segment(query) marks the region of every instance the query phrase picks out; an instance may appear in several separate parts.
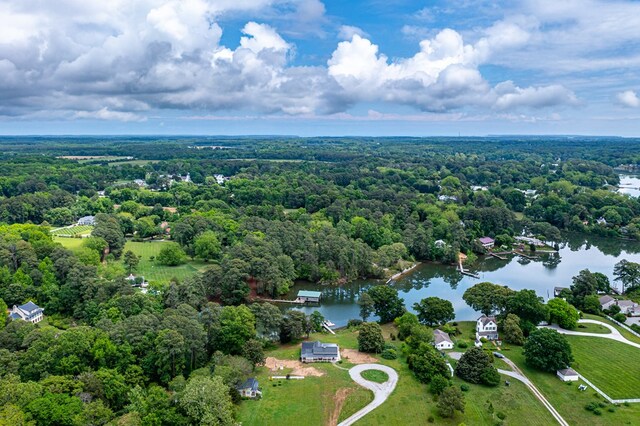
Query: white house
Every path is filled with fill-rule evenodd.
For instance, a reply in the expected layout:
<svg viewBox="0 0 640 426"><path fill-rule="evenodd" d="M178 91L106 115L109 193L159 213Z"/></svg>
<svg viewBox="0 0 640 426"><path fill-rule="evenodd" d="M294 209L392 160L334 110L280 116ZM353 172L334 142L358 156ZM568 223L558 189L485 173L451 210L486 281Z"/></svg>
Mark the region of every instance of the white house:
<svg viewBox="0 0 640 426"><path fill-rule="evenodd" d="M606 226L607 224L607 222L605 218L601 217L599 218L598 218L596 222L597 222L598 225L601 225Z"/></svg>
<svg viewBox="0 0 640 426"><path fill-rule="evenodd" d="M600 296L599 300L602 310L606 310L610 309L614 305L620 306L620 312L626 315L635 315L636 313L640 313L639 305L631 300L618 300L608 295L605 295L601 297Z"/></svg>
<svg viewBox="0 0 640 426"><path fill-rule="evenodd" d="M259 389L259 383L257 379L253 378L249 378L241 385L236 387L241 397L248 398L256 398L262 395L262 393Z"/></svg>
<svg viewBox="0 0 640 426"><path fill-rule="evenodd" d="M445 241L441 239L434 241L434 246L439 249L444 249L447 245Z"/></svg>
<svg viewBox="0 0 640 426"><path fill-rule="evenodd" d="M565 368L567 369L562 369L557 371L557 376L564 382L574 381L578 381L579 377L578 373L574 370L570 368Z"/></svg>
<svg viewBox="0 0 640 426"><path fill-rule="evenodd" d="M484 248L489 249L493 248L495 244L495 240L489 237L483 237L479 238L479 240L480 244L481 243Z"/></svg>
<svg viewBox="0 0 640 426"><path fill-rule="evenodd" d="M480 340L483 337L488 340L499 340L497 320L494 316L489 316L483 315L477 320L476 331L476 340Z"/></svg>
<svg viewBox="0 0 640 426"><path fill-rule="evenodd" d="M14 305L10 312L9 317L15 320L21 320L28 321L35 324L40 322L43 318L43 313L44 309L41 308L31 301L30 301L25 304L18 306Z"/></svg>
<svg viewBox="0 0 640 426"><path fill-rule="evenodd" d="M91 226L95 225L95 217L93 216L85 216L83 217L82 217L78 220L77 225L81 226L84 225L91 225Z"/></svg>
<svg viewBox="0 0 640 426"><path fill-rule="evenodd" d="M340 360L339 346L336 344L322 343L317 341L315 342L302 342L301 353L301 360L303 363L318 362L336 362Z"/></svg>
<svg viewBox="0 0 640 426"><path fill-rule="evenodd" d="M453 349L454 345L448 334L441 330L436 329L433 333L434 335L434 345L436 349L441 350L449 349Z"/></svg>

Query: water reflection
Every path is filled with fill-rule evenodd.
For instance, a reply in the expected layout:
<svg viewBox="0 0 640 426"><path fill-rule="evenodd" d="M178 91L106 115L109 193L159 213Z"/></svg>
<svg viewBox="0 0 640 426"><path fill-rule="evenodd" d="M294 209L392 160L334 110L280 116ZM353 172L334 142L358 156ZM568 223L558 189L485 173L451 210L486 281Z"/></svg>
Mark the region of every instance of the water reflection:
<svg viewBox="0 0 640 426"><path fill-rule="evenodd" d="M553 286L569 287L573 276L577 275L580 270L588 268L593 272L600 272L608 276L615 286L612 273L615 263L624 258L631 261L640 262L640 242L607 239L581 235L566 235L559 245L560 249L558 253L537 253L538 258L533 259L511 256L505 261L494 258L484 258L468 269L480 275L478 279L462 275L452 266L429 263L416 268L414 272L390 284L397 288L408 309L412 310L413 304L426 297L435 296L452 301L458 320L469 320L477 318L477 313L467 306L461 298L467 288L484 280L507 286L516 290L525 289L533 289L546 300L553 295ZM350 318L359 318L358 294L373 285L381 285L382 281L372 280L354 282L341 287L323 286L310 283L299 283L288 296L293 299L298 290L323 290L322 306L297 308L309 314L316 309L337 325L345 325Z"/></svg>

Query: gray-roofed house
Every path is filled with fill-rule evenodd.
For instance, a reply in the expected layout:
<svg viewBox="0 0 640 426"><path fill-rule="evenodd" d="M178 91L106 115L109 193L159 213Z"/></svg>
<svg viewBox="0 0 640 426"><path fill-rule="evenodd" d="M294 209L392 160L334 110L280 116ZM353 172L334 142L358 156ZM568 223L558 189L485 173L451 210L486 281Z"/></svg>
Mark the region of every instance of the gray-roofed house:
<svg viewBox="0 0 640 426"><path fill-rule="evenodd" d="M433 333L434 335L434 345L436 349L440 350L449 349L453 349L454 345L452 341L447 333L441 330L436 329Z"/></svg>
<svg viewBox="0 0 640 426"><path fill-rule="evenodd" d="M638 304L630 300L616 300L616 304L620 307L622 313L626 315L630 315L632 316L636 315L637 312L640 311L638 308Z"/></svg>
<svg viewBox="0 0 640 426"><path fill-rule="evenodd" d="M605 310L609 309L611 306L615 304L616 300L612 297L608 295L604 295L599 298L599 301L602 309Z"/></svg>
<svg viewBox="0 0 640 426"><path fill-rule="evenodd" d="M483 315L477 320L476 331L476 340L480 340L483 337L488 340L499 340L498 330L496 318L493 316L489 316Z"/></svg>
<svg viewBox="0 0 640 426"><path fill-rule="evenodd" d="M578 373L574 370L570 368L565 368L567 369L562 369L557 371L557 375L561 380L565 382L574 381L578 381L579 377Z"/></svg>
<svg viewBox="0 0 640 426"><path fill-rule="evenodd" d="M324 343L317 341L313 342L303 342L301 350L301 361L305 363L318 362L336 362L340 360L339 346L336 344Z"/></svg>
<svg viewBox="0 0 640 426"><path fill-rule="evenodd" d="M322 293L318 291L312 291L300 290L297 295L297 300L301 303L319 303L321 296Z"/></svg>
<svg viewBox="0 0 640 426"><path fill-rule="evenodd" d="M236 388L242 398L255 398L259 397L263 394L259 389L259 383L257 379L253 378L249 378L242 384Z"/></svg>
<svg viewBox="0 0 640 426"><path fill-rule="evenodd" d="M78 220L77 225L89 225L94 226L95 224L95 217L93 216L85 216L83 217L82 217Z"/></svg>
<svg viewBox="0 0 640 426"><path fill-rule="evenodd" d="M43 318L43 313L44 309L41 308L33 302L30 301L25 304L20 306L14 305L10 312L9 317L14 320L21 320L28 321L35 324L40 322Z"/></svg>

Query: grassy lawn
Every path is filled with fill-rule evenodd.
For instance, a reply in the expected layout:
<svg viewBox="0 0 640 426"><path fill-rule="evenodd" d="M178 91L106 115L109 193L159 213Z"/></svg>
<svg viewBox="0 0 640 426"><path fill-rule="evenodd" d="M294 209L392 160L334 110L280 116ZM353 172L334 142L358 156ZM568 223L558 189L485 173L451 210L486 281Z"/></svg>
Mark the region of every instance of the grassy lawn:
<svg viewBox="0 0 640 426"><path fill-rule="evenodd" d="M125 245L124 252L131 250L141 259L135 273L145 277L145 279L152 281L167 282L174 278L182 280L207 267L207 263L200 261L189 261L185 264L177 266L165 266L151 260L151 257L157 257L165 242L160 241L142 242L137 242L127 241Z"/></svg>
<svg viewBox="0 0 640 426"><path fill-rule="evenodd" d="M554 374L539 371L526 366L521 347L511 347L504 351L505 355L519 366L525 374L538 388L569 424L574 425L636 425L640 416L640 404L633 404L626 406L614 407L606 402L602 397L590 388L583 392L578 390L578 386L585 383L581 381L566 384L561 382ZM601 416L597 416L583 408L590 402L600 403L604 405ZM616 411L612 413L607 410L612 407ZM598 340L596 337L590 340Z"/></svg>
<svg viewBox="0 0 640 426"><path fill-rule="evenodd" d="M108 163L108 166L111 167L123 165L139 166L143 166L147 164L151 164L159 162L159 160L129 160L125 161L113 161Z"/></svg>
<svg viewBox="0 0 640 426"><path fill-rule="evenodd" d="M51 234L55 236L72 237L76 235L89 235L93 230L93 226L89 225L78 225L80 226L75 226L63 228L56 229L51 231Z"/></svg>
<svg viewBox="0 0 640 426"><path fill-rule="evenodd" d="M610 334L611 330L603 326L598 324L588 323L579 323L577 327L574 331L580 332L591 333L606 334Z"/></svg>
<svg viewBox="0 0 640 426"><path fill-rule="evenodd" d="M636 379L640 378L640 364L634 361L640 357L640 349L615 341L591 337L567 336L573 350L575 361L571 366L591 381L604 392L612 398L617 399L640 398L640 382Z"/></svg>
<svg viewBox="0 0 640 426"><path fill-rule="evenodd" d="M81 238L76 238L62 237L54 236L53 239L54 242L59 243L65 248L72 251L75 250L79 249L82 245L83 239Z"/></svg>
<svg viewBox="0 0 640 426"><path fill-rule="evenodd" d="M377 370L369 370L362 372L361 375L364 379L375 382L379 383L383 383L389 380L387 373Z"/></svg>

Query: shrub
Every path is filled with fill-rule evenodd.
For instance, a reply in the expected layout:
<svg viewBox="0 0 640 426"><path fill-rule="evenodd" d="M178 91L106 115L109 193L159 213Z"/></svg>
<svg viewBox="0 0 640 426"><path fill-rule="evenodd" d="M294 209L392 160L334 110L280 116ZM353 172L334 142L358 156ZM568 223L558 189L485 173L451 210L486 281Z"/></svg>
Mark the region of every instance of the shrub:
<svg viewBox="0 0 640 426"><path fill-rule="evenodd" d="M593 402L589 402L585 407L586 410L589 411L593 411L598 408L598 407L597 403Z"/></svg>
<svg viewBox="0 0 640 426"><path fill-rule="evenodd" d="M616 411L614 407L609 407L608 410L609 412L614 413Z"/></svg>
<svg viewBox="0 0 640 426"><path fill-rule="evenodd" d="M384 349L382 353L381 352L381 357L388 360L392 360L397 359L397 351L394 349Z"/></svg>
<svg viewBox="0 0 640 426"><path fill-rule="evenodd" d="M430 386L430 392L434 395L440 395L449 385L449 380L443 376L438 374L431 379Z"/></svg>
<svg viewBox="0 0 640 426"><path fill-rule="evenodd" d="M435 418L433 416L429 416L428 418L428 422L430 423L434 423L435 422Z"/></svg>
<svg viewBox="0 0 640 426"><path fill-rule="evenodd" d="M598 404L600 408L602 408L606 407L607 404L603 402L601 402Z"/></svg>
<svg viewBox="0 0 640 426"><path fill-rule="evenodd" d="M629 407L630 405L630 403L629 402L625 402L622 404L626 407Z"/></svg>
<svg viewBox="0 0 640 426"><path fill-rule="evenodd" d="M457 343L457 346L462 349L468 348L468 343L463 341L461 341Z"/></svg>
<svg viewBox="0 0 640 426"><path fill-rule="evenodd" d="M461 391L466 392L468 392L470 388L467 384L461 384L460 387Z"/></svg>
<svg viewBox="0 0 640 426"><path fill-rule="evenodd" d="M385 349L390 349L397 350L397 347L393 344L389 343L385 343L384 348Z"/></svg>
<svg viewBox="0 0 640 426"><path fill-rule="evenodd" d="M506 414L503 413L503 412L499 412L496 414L497 416L500 420L504 420L506 418Z"/></svg>
<svg viewBox="0 0 640 426"><path fill-rule="evenodd" d="M363 322L362 320L358 319L351 319L348 321L347 328L358 328Z"/></svg>
<svg viewBox="0 0 640 426"><path fill-rule="evenodd" d="M593 409L593 413L596 415L601 415L602 413L603 412L599 409L595 409L594 411Z"/></svg>
<svg viewBox="0 0 640 426"><path fill-rule="evenodd" d="M451 324L455 327L459 326L458 325L458 322L455 322L455 321Z"/></svg>
<svg viewBox="0 0 640 426"><path fill-rule="evenodd" d="M621 323L623 323L625 322L627 318L625 314L622 313L618 313L613 316L613 319Z"/></svg>

